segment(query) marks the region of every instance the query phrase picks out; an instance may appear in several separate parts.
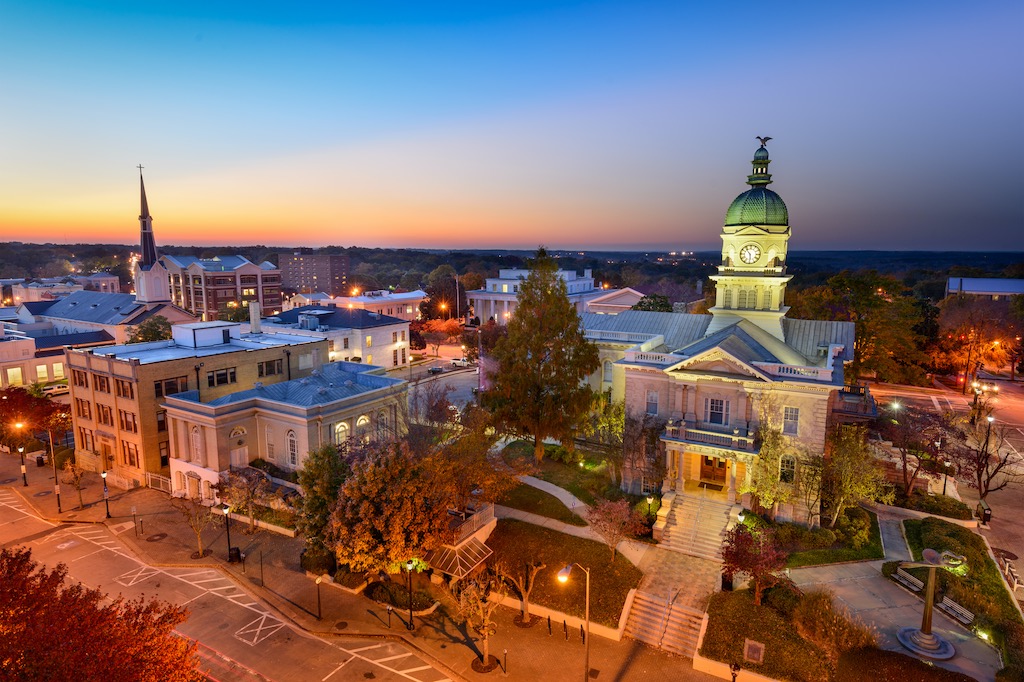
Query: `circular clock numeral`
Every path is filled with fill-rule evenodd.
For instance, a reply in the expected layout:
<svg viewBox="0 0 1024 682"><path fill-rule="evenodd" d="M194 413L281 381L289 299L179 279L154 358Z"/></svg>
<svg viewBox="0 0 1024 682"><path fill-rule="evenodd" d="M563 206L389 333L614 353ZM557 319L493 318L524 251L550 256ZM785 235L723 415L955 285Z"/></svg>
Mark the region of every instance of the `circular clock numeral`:
<svg viewBox="0 0 1024 682"><path fill-rule="evenodd" d="M760 258L760 251L759 247L753 244L748 244L740 249L740 259L747 264L753 264Z"/></svg>

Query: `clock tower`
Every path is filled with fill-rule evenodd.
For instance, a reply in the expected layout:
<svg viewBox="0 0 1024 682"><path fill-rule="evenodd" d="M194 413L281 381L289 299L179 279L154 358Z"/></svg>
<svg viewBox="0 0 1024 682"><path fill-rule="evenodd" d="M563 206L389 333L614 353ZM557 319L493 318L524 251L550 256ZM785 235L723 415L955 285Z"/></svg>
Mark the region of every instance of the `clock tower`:
<svg viewBox="0 0 1024 682"><path fill-rule="evenodd" d="M786 260L790 230L786 205L777 193L767 188L772 181L767 169L770 162L766 144L771 137L759 137L761 145L754 154L752 174L746 179L751 188L738 196L728 208L722 234L722 262L712 279L716 284L716 304L709 310L714 317L707 331L708 336L743 319L750 321L779 339L784 340L782 320L789 308L784 305L785 286L792 276L786 274Z"/></svg>

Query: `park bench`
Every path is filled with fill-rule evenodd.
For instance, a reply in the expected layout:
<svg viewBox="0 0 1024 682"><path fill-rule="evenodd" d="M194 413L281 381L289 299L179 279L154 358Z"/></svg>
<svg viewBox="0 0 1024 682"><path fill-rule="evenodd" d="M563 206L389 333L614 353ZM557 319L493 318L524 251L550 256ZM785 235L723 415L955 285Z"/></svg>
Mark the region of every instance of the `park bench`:
<svg viewBox="0 0 1024 682"><path fill-rule="evenodd" d="M920 592L924 587L924 583L905 571L901 568L897 568L896 572L893 575L894 579L902 584L909 589L915 592Z"/></svg>
<svg viewBox="0 0 1024 682"><path fill-rule="evenodd" d="M1007 581L1012 591L1014 592L1018 589L1024 586L1021 582L1014 565L1011 562L1007 561L1005 565L1004 574Z"/></svg>
<svg viewBox="0 0 1024 682"><path fill-rule="evenodd" d="M935 605L964 625L969 626L973 621L976 615L947 597Z"/></svg>

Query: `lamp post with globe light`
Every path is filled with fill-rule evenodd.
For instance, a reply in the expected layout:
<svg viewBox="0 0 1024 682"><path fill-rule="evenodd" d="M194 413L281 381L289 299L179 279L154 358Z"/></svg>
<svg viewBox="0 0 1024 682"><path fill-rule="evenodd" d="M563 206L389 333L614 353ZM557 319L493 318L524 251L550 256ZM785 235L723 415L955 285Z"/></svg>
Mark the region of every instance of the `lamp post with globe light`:
<svg viewBox="0 0 1024 682"><path fill-rule="evenodd" d="M409 620L407 624L407 630L413 630L413 604L412 581L412 571L414 567L414 561L410 559L406 562L408 585L409 611Z"/></svg>
<svg viewBox="0 0 1024 682"><path fill-rule="evenodd" d="M20 444L18 450L21 461L21 471L23 479L23 486L27 488L27 476L26 467L24 455L23 431L25 424L19 421L14 424L14 426L18 435L17 440Z"/></svg>
<svg viewBox="0 0 1024 682"><path fill-rule="evenodd" d="M106 518L109 519L111 518L109 507L109 490L107 484L107 478L108 472L104 470L101 474L103 485L103 496L105 504L106 514Z"/></svg>
<svg viewBox="0 0 1024 682"><path fill-rule="evenodd" d="M566 566L558 572L557 577L558 581L563 584L567 583L573 566L575 565L585 572L586 576L585 607L585 621L586 627L585 640L585 661L583 678L585 682L589 679L590 631L590 569L575 562Z"/></svg>
<svg viewBox="0 0 1024 682"><path fill-rule="evenodd" d="M226 534L228 553L228 563L232 563L232 548L230 536L230 506L225 504L222 509L225 519Z"/></svg>

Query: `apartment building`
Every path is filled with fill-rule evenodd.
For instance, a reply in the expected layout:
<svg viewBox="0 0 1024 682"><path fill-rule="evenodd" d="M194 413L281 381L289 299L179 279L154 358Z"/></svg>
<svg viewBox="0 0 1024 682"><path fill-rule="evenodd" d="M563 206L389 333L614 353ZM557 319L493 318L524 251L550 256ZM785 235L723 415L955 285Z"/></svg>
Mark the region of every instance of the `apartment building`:
<svg viewBox="0 0 1024 682"><path fill-rule="evenodd" d="M328 358L327 341L286 334L242 333L238 323L207 322L174 325L172 340L84 349L66 349L66 368L69 381L77 461L91 471L110 471L112 483L126 487L162 483L169 489L170 442L164 403L167 396L187 391L196 391L197 401L206 402L247 388L308 376Z"/></svg>
<svg viewBox="0 0 1024 682"><path fill-rule="evenodd" d="M349 293L347 284L348 280L349 258L346 254L326 254L295 252L278 254L278 265L281 275L282 286L289 291L300 293L325 292L332 296L342 296Z"/></svg>
<svg viewBox="0 0 1024 682"><path fill-rule="evenodd" d="M171 302L209 321L216 320L219 314L237 308L244 308L254 301L258 302L266 315L281 310L281 271L268 262L256 264L242 256L232 255L202 259L190 256L159 256L159 263L166 269L169 282Z"/></svg>

